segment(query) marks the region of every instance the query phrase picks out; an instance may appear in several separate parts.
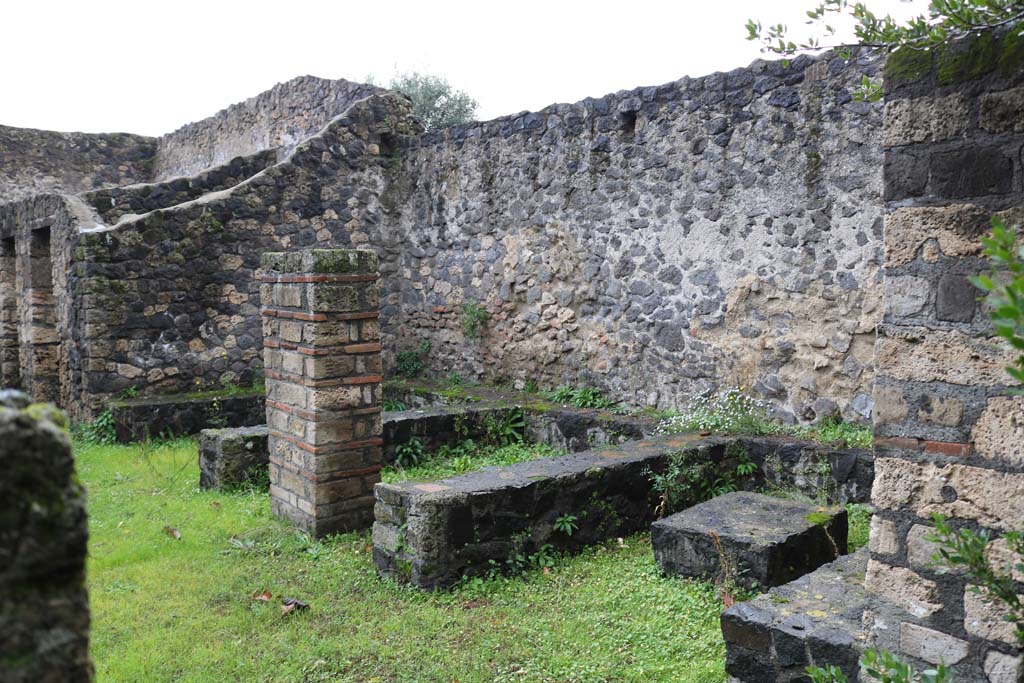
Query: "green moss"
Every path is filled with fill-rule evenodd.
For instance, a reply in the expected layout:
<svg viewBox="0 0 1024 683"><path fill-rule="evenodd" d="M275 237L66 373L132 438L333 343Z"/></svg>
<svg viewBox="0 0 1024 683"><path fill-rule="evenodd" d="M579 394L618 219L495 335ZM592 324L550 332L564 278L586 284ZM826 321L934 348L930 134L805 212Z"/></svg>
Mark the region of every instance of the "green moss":
<svg viewBox="0 0 1024 683"><path fill-rule="evenodd" d="M825 512L812 512L804 516L804 519L814 525L823 527L828 525L832 520L832 515Z"/></svg>
<svg viewBox="0 0 1024 683"><path fill-rule="evenodd" d="M976 79L995 69L998 58L998 43L991 34L984 34L975 39L955 44L948 45L937 53L936 76L939 84L947 85Z"/></svg>
<svg viewBox="0 0 1024 683"><path fill-rule="evenodd" d="M998 63L998 70L1000 75L1008 77L1018 73L1024 66L1024 36L1015 31L1012 31L1002 38L997 59Z"/></svg>
<svg viewBox="0 0 1024 683"><path fill-rule="evenodd" d="M68 421L66 415L60 410L50 404L44 403L33 403L24 409L22 413L37 421L49 421L63 429L67 429L68 425Z"/></svg>
<svg viewBox="0 0 1024 683"><path fill-rule="evenodd" d="M884 73L885 80L891 85L912 82L922 79L930 73L932 66L932 55L930 51L924 51L904 49L891 53L887 58Z"/></svg>

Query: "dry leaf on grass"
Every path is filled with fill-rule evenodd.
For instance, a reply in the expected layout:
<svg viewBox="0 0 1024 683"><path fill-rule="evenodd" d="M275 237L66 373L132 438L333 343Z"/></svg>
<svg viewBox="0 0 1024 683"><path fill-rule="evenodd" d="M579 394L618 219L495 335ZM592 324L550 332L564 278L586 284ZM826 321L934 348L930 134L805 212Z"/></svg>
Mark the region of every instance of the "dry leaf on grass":
<svg viewBox="0 0 1024 683"><path fill-rule="evenodd" d="M181 532L174 527L169 525L164 527L164 531L167 535L175 540L181 540Z"/></svg>
<svg viewBox="0 0 1024 683"><path fill-rule="evenodd" d="M253 600L264 602L269 602L272 598L272 594L269 590L265 590L261 592L254 592L251 596Z"/></svg>

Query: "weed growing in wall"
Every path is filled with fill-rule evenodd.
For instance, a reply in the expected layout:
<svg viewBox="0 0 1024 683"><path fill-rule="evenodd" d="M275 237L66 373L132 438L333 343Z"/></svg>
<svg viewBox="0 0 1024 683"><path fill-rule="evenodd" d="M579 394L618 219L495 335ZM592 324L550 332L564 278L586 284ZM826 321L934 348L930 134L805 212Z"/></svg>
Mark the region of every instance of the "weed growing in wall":
<svg viewBox="0 0 1024 683"><path fill-rule="evenodd" d="M406 378L415 378L421 374L425 366L425 359L432 347L431 343L427 340L423 340L418 348L414 350L408 350L399 352L396 357L396 373L400 376Z"/></svg>
<svg viewBox="0 0 1024 683"><path fill-rule="evenodd" d="M471 300L462 304L460 311L460 320L463 331L467 338L476 339L481 337L486 324L490 319L490 313L477 302Z"/></svg>
<svg viewBox="0 0 1024 683"><path fill-rule="evenodd" d="M113 445L116 441L115 419L111 410L107 409L99 414L92 422L77 425L73 430L73 435L85 443L97 445Z"/></svg>

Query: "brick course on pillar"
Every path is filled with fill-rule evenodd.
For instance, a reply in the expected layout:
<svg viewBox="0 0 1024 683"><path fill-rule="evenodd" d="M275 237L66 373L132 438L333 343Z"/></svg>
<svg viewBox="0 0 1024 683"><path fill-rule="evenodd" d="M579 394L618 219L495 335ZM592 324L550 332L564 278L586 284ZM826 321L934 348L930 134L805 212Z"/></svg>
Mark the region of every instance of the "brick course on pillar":
<svg viewBox="0 0 1024 683"><path fill-rule="evenodd" d="M270 489L273 513L288 519L315 537L369 527L373 520L373 487L379 481L382 461L381 391L382 369L380 335L377 255L370 251L309 249L299 252L264 254L260 273L270 460Z"/></svg>

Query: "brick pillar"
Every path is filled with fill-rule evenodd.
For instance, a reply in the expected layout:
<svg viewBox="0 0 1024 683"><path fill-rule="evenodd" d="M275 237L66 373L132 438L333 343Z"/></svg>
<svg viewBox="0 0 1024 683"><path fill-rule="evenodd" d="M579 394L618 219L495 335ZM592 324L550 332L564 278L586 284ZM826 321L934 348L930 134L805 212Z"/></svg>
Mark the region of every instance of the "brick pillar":
<svg viewBox="0 0 1024 683"><path fill-rule="evenodd" d="M369 527L373 521L373 487L379 480L382 461L381 391L382 369L379 321L378 260L370 251L312 249L299 252L264 254L260 273L269 441L272 510L315 536Z"/></svg>
<svg viewBox="0 0 1024 683"><path fill-rule="evenodd" d="M920 665L944 662L955 670L957 681L1024 681L1024 666L1009 624L1000 620L999 610L979 601L960 573L941 572L932 562L932 513L942 513L953 525L987 529L994 535L1024 527L1024 398L1011 396L1012 380L1003 369L1013 360L1013 351L994 335L986 304L967 278L985 269L980 238L989 232L992 213L1003 213L1008 223L1021 223L1024 189L1020 153L1024 140L1020 125L1020 104L1024 99L1024 64L1014 43L982 37L930 54L899 52L889 56L886 78L885 147L884 318L876 341L874 423L877 452L872 500L878 510L871 527L866 587L906 611L874 632L878 645L912 658Z"/></svg>

